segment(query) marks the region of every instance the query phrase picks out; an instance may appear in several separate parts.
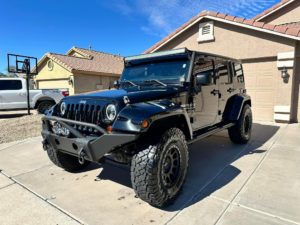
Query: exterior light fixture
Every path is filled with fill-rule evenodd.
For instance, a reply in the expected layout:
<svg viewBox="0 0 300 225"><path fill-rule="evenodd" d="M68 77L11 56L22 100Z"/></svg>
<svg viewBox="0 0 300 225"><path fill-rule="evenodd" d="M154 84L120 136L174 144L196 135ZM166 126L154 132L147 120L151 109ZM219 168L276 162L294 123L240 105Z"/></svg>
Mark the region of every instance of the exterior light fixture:
<svg viewBox="0 0 300 225"><path fill-rule="evenodd" d="M281 78L283 79L284 83L288 83L289 77L290 77L288 73L288 71L286 67L283 67L281 70Z"/></svg>
<svg viewBox="0 0 300 225"><path fill-rule="evenodd" d="M67 83L73 87L74 83L72 76L70 76L68 81L69 82Z"/></svg>

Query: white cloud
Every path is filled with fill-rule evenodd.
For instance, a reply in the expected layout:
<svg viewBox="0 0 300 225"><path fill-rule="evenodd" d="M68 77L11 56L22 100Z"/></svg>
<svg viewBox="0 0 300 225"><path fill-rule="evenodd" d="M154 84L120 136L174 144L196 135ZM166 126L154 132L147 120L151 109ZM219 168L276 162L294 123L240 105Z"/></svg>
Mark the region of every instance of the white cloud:
<svg viewBox="0 0 300 225"><path fill-rule="evenodd" d="M112 5L124 15L132 15L137 14L146 17L147 23L140 28L143 32L157 36L164 36L173 31L182 24L200 12L204 10L219 11L217 12L227 13L244 17L251 18L265 9L278 2L280 0L204 0L119 0L113 2Z"/></svg>

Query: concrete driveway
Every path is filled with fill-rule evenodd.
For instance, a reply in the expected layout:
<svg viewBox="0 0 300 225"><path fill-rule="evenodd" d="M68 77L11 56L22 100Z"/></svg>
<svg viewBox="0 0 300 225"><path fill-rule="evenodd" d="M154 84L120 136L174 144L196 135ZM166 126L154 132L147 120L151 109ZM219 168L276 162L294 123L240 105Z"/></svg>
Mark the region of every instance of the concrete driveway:
<svg viewBox="0 0 300 225"><path fill-rule="evenodd" d="M300 125L255 124L252 141L248 145L242 146L232 144L225 133L207 138L190 146L190 166L187 179L181 195L173 205L163 210L153 207L135 197L130 183L129 168L108 164L102 166L93 164L85 170L78 173L68 173L51 164L41 146L41 138L35 138L21 142L0 145L0 224L103 224L107 225L112 224L205 224L300 224Z"/></svg>

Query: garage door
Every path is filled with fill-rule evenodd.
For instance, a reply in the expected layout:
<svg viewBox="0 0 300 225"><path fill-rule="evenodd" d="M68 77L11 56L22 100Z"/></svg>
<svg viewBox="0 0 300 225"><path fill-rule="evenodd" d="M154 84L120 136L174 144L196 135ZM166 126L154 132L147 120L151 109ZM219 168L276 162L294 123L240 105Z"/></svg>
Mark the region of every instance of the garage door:
<svg viewBox="0 0 300 225"><path fill-rule="evenodd" d="M252 98L252 104L253 110L254 120L259 121L274 121L274 109L276 97L276 89L278 82L278 78L279 76L276 61L270 62L263 62L247 63L243 64L244 68L245 80L246 84L247 92Z"/></svg>
<svg viewBox="0 0 300 225"><path fill-rule="evenodd" d="M53 89L60 88L58 89L64 88L69 89L70 87L69 83L68 85L68 80L48 80L50 81L42 80L38 81L37 79L36 84L37 82L37 88L42 89Z"/></svg>

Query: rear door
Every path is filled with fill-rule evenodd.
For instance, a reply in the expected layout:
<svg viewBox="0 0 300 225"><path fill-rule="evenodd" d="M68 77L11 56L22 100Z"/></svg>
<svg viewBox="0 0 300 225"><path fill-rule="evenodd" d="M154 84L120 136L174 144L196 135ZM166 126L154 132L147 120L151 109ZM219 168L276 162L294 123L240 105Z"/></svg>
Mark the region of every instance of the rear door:
<svg viewBox="0 0 300 225"><path fill-rule="evenodd" d="M216 73L217 73L218 79L217 83L219 92L218 117L217 121L220 122L222 121L222 115L225 109L226 105L228 99L236 93L236 89L234 88L233 79L232 66L231 62L227 61L217 60L215 65Z"/></svg>
<svg viewBox="0 0 300 225"><path fill-rule="evenodd" d="M0 97L1 101L0 105L0 109L13 109L26 108L26 93L25 88L22 88L22 82L21 80L7 79L1 79L0 82Z"/></svg>
<svg viewBox="0 0 300 225"><path fill-rule="evenodd" d="M217 118L218 114L218 87L214 70L214 64L213 59L199 55L196 55L193 70L193 77L195 77L199 74L208 74L208 73L212 75L211 83L207 85L203 85L199 88L199 92L194 97L194 105L195 111L193 116L192 114L192 126L194 130L197 130L214 124Z"/></svg>

